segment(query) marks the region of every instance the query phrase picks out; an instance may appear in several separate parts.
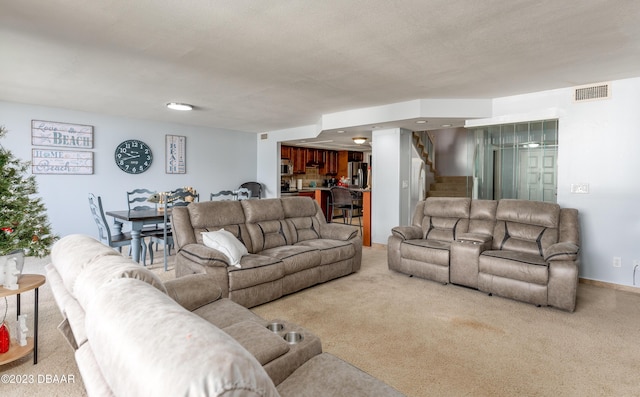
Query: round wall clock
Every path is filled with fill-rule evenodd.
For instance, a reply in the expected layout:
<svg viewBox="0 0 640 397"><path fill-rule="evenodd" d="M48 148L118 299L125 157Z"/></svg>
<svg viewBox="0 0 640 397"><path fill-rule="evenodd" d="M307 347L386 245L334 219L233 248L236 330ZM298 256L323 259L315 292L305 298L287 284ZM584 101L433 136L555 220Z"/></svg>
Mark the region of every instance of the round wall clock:
<svg viewBox="0 0 640 397"><path fill-rule="evenodd" d="M116 147L115 154L115 162L118 167L125 172L132 174L139 174L147 170L151 165L153 158L152 152L148 145L139 140L125 140Z"/></svg>

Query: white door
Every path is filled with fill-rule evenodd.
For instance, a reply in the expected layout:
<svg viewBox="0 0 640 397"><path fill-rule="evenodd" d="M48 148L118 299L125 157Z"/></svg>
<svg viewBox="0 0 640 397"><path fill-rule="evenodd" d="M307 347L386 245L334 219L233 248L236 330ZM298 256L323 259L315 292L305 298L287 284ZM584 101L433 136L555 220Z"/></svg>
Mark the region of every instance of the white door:
<svg viewBox="0 0 640 397"><path fill-rule="evenodd" d="M520 151L519 170L518 193L518 198L521 199L550 202L555 203L557 194L557 148L531 149Z"/></svg>

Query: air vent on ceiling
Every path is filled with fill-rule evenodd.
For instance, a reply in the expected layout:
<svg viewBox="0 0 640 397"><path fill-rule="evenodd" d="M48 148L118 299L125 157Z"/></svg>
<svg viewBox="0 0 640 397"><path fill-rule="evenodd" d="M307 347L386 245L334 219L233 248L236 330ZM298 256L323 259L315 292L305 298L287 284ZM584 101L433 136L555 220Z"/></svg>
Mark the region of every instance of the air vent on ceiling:
<svg viewBox="0 0 640 397"><path fill-rule="evenodd" d="M574 90L574 102L580 102L596 100L605 99L610 98L611 94L611 87L610 83L599 83L601 84L596 84L585 86L576 87Z"/></svg>

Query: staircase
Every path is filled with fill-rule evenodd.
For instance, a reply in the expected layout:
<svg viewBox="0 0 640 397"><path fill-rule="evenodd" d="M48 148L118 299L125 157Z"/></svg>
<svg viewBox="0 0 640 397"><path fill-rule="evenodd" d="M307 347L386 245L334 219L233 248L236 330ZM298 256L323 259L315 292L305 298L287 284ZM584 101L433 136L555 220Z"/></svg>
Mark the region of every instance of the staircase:
<svg viewBox="0 0 640 397"><path fill-rule="evenodd" d="M464 176L436 176L436 183L431 184L426 197L472 197L472 184L473 182L472 177Z"/></svg>
<svg viewBox="0 0 640 397"><path fill-rule="evenodd" d="M472 177L464 176L439 176L435 166L435 148L434 143L435 137L427 131L422 131L418 132L413 132L413 143L422 159L435 179L435 183L431 183L427 193L427 197L472 197L472 190L473 182Z"/></svg>
<svg viewBox="0 0 640 397"><path fill-rule="evenodd" d="M434 159L434 150L433 146L432 137L429 136L427 131L416 132L414 131L412 135L413 137L413 143L422 159L428 167L429 171L434 175L437 176L437 172L435 168Z"/></svg>

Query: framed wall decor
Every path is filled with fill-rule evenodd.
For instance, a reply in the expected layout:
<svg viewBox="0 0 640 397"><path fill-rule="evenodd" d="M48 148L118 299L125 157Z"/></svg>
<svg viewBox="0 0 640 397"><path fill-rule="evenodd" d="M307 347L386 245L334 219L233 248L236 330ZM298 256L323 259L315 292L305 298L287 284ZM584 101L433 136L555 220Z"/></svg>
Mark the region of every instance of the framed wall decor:
<svg viewBox="0 0 640 397"><path fill-rule="evenodd" d="M32 145L41 146L46 146L69 147L80 149L93 149L93 126L67 123L37 120L32 120L31 125Z"/></svg>
<svg viewBox="0 0 640 397"><path fill-rule="evenodd" d="M186 174L186 136L166 135L165 152L165 169L167 174Z"/></svg>
<svg viewBox="0 0 640 397"><path fill-rule="evenodd" d="M49 174L86 175L93 174L93 151L62 150L54 149L32 148L32 174Z"/></svg>

